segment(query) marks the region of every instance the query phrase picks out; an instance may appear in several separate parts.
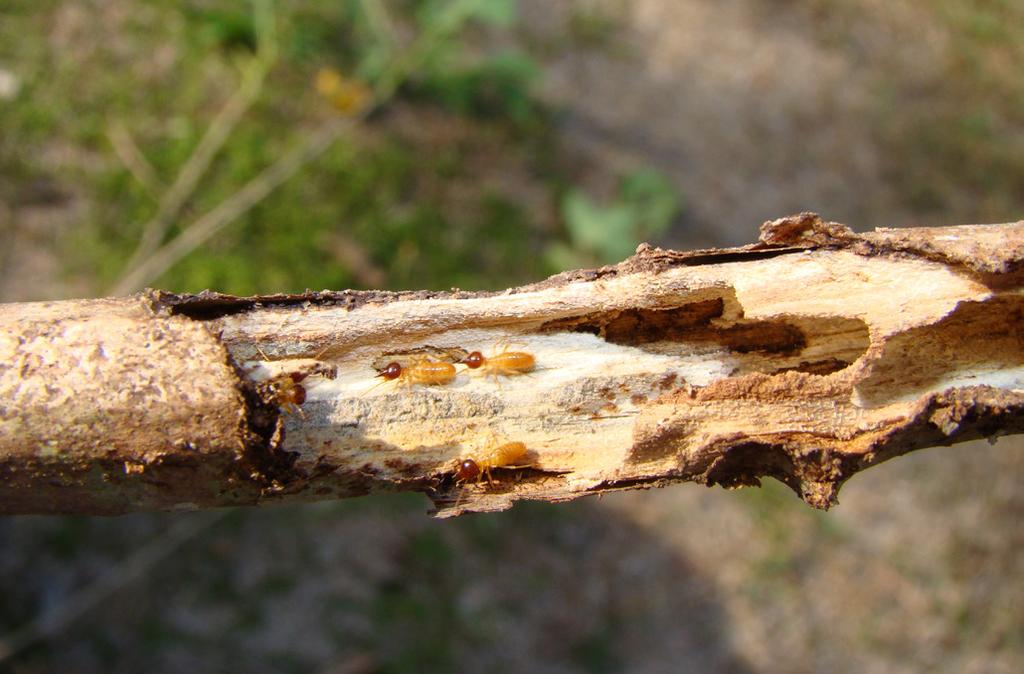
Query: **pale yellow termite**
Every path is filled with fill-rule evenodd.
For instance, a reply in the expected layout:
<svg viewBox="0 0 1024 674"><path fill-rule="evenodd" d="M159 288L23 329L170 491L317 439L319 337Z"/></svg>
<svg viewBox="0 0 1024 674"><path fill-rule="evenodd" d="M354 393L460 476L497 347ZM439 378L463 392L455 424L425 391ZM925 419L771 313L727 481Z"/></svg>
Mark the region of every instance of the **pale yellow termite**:
<svg viewBox="0 0 1024 674"><path fill-rule="evenodd" d="M502 444L484 451L474 457L468 457L460 460L454 476L458 481L464 482L476 477L478 482L485 477L492 483L491 470L497 468L517 468L528 467L524 465L516 465L528 452L526 444L516 441Z"/></svg>
<svg viewBox="0 0 1024 674"><path fill-rule="evenodd" d="M451 382L456 377L456 368L450 363L423 359L405 366L397 362L390 362L377 376L389 381L398 381L408 386L415 384L428 385L443 385Z"/></svg>
<svg viewBox="0 0 1024 674"><path fill-rule="evenodd" d="M488 376L510 376L526 374L534 370L536 363L534 356L530 353L518 351L509 351L506 346L504 350L486 358L480 351L472 351L461 363L472 369L481 369Z"/></svg>

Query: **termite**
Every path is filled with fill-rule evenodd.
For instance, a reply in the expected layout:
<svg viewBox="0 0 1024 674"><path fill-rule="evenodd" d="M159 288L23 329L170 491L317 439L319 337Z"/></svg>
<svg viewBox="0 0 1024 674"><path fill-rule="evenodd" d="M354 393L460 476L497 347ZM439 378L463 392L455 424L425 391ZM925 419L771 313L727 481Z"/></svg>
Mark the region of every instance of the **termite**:
<svg viewBox="0 0 1024 674"><path fill-rule="evenodd" d="M389 365L394 362L404 366L409 366L423 360L438 361L453 363L461 362L469 354L466 350L456 347L437 347L430 345L424 345L417 348L383 354L371 362L371 366L378 372L382 371Z"/></svg>
<svg viewBox="0 0 1024 674"><path fill-rule="evenodd" d="M382 378L386 381L397 381L407 386L415 384L428 385L443 385L451 382L456 377L456 368L451 363L421 359L404 366L396 361L390 363L379 372L377 376Z"/></svg>
<svg viewBox="0 0 1024 674"><path fill-rule="evenodd" d="M301 415L305 416L300 407L306 400L306 389L301 383L309 374L304 372L292 372L280 374L267 382L267 386L273 399L280 408L289 413L297 412Z"/></svg>
<svg viewBox="0 0 1024 674"><path fill-rule="evenodd" d="M296 412L304 417L305 415L300 407L306 400L306 388L300 383L312 375L320 376L329 379L335 379L337 372L335 367L317 364L302 370L282 373L270 379L267 383L271 396L274 400L284 411L292 413Z"/></svg>
<svg viewBox="0 0 1024 674"><path fill-rule="evenodd" d="M515 464L528 453L526 445L517 441L502 444L485 451L475 458L469 457L460 460L454 476L458 482L465 482L475 477L479 483L485 476L489 484L492 482L491 470L498 468L523 468L528 466Z"/></svg>
<svg viewBox="0 0 1024 674"><path fill-rule="evenodd" d="M335 378L337 373L336 368L317 361L311 364L303 363L298 370L287 372L282 372L265 381L262 385L268 396L284 411L290 413L298 413L305 416L300 406L306 401L306 388L300 383L310 376L315 375L330 379ZM270 362L270 358L257 346L257 350L266 362Z"/></svg>
<svg viewBox="0 0 1024 674"><path fill-rule="evenodd" d="M508 351L507 346L504 350L487 358L479 351L472 351L461 363L472 369L482 368L487 376L511 376L525 374L534 370L536 364L534 356L530 353L517 351Z"/></svg>

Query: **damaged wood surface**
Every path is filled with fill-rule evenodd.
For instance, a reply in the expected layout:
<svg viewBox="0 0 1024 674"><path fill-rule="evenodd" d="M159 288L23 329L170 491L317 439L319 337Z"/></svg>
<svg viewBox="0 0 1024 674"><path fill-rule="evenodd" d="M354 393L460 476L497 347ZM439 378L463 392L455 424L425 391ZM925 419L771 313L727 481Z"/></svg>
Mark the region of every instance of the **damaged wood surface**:
<svg viewBox="0 0 1024 674"><path fill-rule="evenodd" d="M641 246L635 256L616 266L570 272L503 293L336 291L240 298L208 292L185 296L152 290L130 298L0 305L0 513L119 513L142 509L187 509L296 500L335 499L382 491L420 491L430 496L439 515L505 509L518 499L567 500L590 494L688 481L730 487L753 485L766 475L783 481L813 507L828 508L845 480L860 470L911 450L1024 431L1024 224L878 230L861 235L807 213L764 224L759 243L735 249L676 252ZM490 358L507 350L533 355L537 366L526 375L490 374L457 363L475 350ZM427 361L453 364L456 376L432 386L377 377L391 361L413 369ZM468 458L489 469L491 480L457 479L458 466Z"/></svg>

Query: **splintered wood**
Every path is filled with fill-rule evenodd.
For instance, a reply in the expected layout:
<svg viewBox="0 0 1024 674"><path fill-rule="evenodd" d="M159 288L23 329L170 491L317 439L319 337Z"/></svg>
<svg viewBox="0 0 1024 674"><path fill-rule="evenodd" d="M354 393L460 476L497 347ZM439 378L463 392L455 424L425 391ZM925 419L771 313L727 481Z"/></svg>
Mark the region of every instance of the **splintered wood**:
<svg viewBox="0 0 1024 674"><path fill-rule="evenodd" d="M764 224L760 243L735 249L682 253L641 246L635 256L617 266L563 273L538 284L497 293L344 291L243 298L207 293L188 297L153 291L134 298L1 306L0 512L116 512L147 508L194 508L280 501L342 498L377 491L421 491L432 499L439 515L508 508L516 499L566 500L589 494L687 481L731 487L756 484L765 475L782 480L812 506L829 508L846 478L867 467L913 449L1022 431L1024 418L1024 224L883 230L861 235L809 213Z"/></svg>

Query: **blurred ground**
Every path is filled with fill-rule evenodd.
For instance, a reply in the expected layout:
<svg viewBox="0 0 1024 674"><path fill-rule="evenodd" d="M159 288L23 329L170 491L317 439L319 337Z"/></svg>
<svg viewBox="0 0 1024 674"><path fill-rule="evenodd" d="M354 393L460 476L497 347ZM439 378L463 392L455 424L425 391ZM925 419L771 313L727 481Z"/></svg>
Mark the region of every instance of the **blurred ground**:
<svg viewBox="0 0 1024 674"><path fill-rule="evenodd" d="M782 2L530 1L520 4L520 22L468 33L467 54L492 44L525 48L540 76L500 64L457 81L427 74L373 121L158 281L163 288L246 292L355 285L501 287L555 272L558 261L599 262L602 247L587 249L563 206L574 190L615 211L624 176L653 167L669 178L682 204L655 242L681 247L749 243L761 221L808 208L859 228L1017 220L1024 186L1023 8L1011 1ZM556 506L524 504L507 513L434 523L417 499L380 497L343 503L231 512L56 637L1 665L17 672L421 671L1012 672L1024 670L1024 557L1024 442L1019 438L918 452L854 477L831 513L811 512L779 484L734 492L687 486ZM0 15L0 181L0 299L13 300L102 294L122 268L154 203L111 151L108 119L123 120L163 180L171 178L236 80L232 67L250 34L230 3L11 2ZM121 518L13 518L0 522L0 636L66 602L69 595L182 521L206 514L144 514ZM323 62L344 66L351 13L310 0L280 11L281 60L253 112L243 122L183 219L211 208L325 114L307 85ZM400 17L425 3L395 4Z"/></svg>

